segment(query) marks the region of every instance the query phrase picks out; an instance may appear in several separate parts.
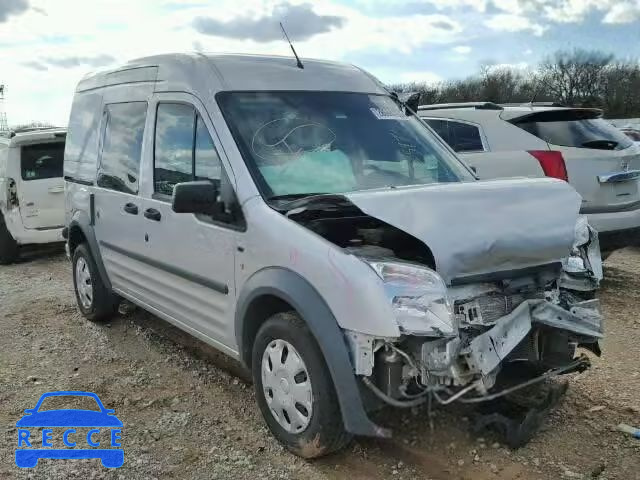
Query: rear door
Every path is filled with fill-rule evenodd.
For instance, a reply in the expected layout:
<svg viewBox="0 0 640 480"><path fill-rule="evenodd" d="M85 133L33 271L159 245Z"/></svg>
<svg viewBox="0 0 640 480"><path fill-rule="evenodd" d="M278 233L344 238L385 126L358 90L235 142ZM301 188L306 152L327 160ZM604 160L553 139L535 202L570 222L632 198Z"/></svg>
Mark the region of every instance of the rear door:
<svg viewBox="0 0 640 480"><path fill-rule="evenodd" d="M28 144L20 146L20 177L18 185L18 196L20 212L23 225L28 229L45 229L58 228L64 226L64 195L63 162L65 144L63 140L55 142Z"/></svg>
<svg viewBox="0 0 640 480"><path fill-rule="evenodd" d="M549 149L560 151L565 161L569 182L583 196L583 213L605 213L640 207L640 148L623 133L599 117L602 112L592 109L563 109L542 111L511 121L517 126L542 139L548 143Z"/></svg>
<svg viewBox="0 0 640 480"><path fill-rule="evenodd" d="M143 204L139 192L142 150L147 112L147 101L135 101L108 103L111 99L106 92L103 114L103 124L96 186L93 190L95 201L95 231L103 261L112 285L123 292L136 296L139 294L139 285L145 285L143 267L137 257L144 246L142 212Z"/></svg>

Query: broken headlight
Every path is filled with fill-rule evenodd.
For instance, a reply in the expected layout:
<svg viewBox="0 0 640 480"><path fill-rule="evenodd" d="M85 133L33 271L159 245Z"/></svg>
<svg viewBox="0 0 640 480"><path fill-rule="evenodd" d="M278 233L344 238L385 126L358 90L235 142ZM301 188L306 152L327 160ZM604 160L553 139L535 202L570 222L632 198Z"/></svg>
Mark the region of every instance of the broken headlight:
<svg viewBox="0 0 640 480"><path fill-rule="evenodd" d="M434 271L425 267L397 262L388 262L366 261L383 281L385 292L391 303L398 326L403 333L430 336L451 336L457 334L452 305L447 293L447 288L442 278Z"/></svg>

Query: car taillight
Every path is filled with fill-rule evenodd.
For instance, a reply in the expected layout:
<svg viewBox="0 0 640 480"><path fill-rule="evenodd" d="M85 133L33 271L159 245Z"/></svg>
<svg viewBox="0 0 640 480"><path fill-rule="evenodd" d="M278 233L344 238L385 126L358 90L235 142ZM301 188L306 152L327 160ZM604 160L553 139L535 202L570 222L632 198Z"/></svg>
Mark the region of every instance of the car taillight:
<svg viewBox="0 0 640 480"><path fill-rule="evenodd" d="M545 176L560 179L568 182L568 177L565 162L561 152L548 150L537 150L528 152L537 159L545 175Z"/></svg>
<svg viewBox="0 0 640 480"><path fill-rule="evenodd" d="M18 207L19 205L16 186L16 181L9 177L8 182L8 206L11 207Z"/></svg>

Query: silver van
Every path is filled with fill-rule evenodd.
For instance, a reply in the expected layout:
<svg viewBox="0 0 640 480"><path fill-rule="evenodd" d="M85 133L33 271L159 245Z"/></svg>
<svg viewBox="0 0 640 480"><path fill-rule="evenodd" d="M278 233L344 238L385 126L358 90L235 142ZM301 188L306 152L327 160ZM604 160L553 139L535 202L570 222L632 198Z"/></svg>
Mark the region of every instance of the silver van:
<svg viewBox="0 0 640 480"><path fill-rule="evenodd" d="M603 333L596 292L602 274L597 235L579 214L581 198L568 183L552 179L515 179L480 182L410 110L371 75L352 65L305 59L299 67L291 58L235 55L171 54L138 59L122 67L88 76L79 83L73 103L65 152L67 246L79 310L90 321L103 321L116 313L119 301L125 298L237 359L252 371L258 405L272 434L290 450L309 459L344 447L352 435L387 437L392 433L369 419L370 408L381 405L409 407L424 403L485 402L555 376L588 367L587 357L575 353L579 346L596 352Z"/></svg>

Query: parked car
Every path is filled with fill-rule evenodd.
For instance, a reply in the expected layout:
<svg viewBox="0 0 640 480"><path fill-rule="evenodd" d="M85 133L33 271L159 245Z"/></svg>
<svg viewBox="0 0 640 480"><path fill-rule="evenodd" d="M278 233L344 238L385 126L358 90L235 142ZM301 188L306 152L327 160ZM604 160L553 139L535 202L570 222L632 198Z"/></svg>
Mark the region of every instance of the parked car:
<svg viewBox="0 0 640 480"><path fill-rule="evenodd" d="M61 234L64 225L64 198L63 163L66 130L61 128L30 128L10 131L0 135L0 264L13 263L18 257L22 245L51 243L64 241Z"/></svg>
<svg viewBox="0 0 640 480"><path fill-rule="evenodd" d="M129 300L241 361L252 372L258 405L271 432L286 448L304 457L318 457L345 446L352 435L389 436L391 431L372 422L365 407L371 399L382 405L415 406L434 398L443 403L487 401L507 393L503 372L516 371L516 389L555 375L586 367L584 356L574 357L577 344L596 351L603 329L595 293L602 273L597 238L579 212L580 196L565 182L552 179L516 179L481 182L433 133L375 78L352 65L303 59L303 69L287 57L171 54L145 58L81 80L74 96L65 155L67 245L78 307L87 320L103 321L115 314L119 299Z"/></svg>
<svg viewBox="0 0 640 480"><path fill-rule="evenodd" d="M588 216L590 224L598 231L603 252L608 253L618 248L631 245L640 245L640 147L617 129L602 119L600 109L570 108L552 104L501 105L485 102L472 103L419 106L419 114L477 173L481 179L512 177L517 176L537 177L548 176L567 181L583 196L581 212Z"/></svg>

